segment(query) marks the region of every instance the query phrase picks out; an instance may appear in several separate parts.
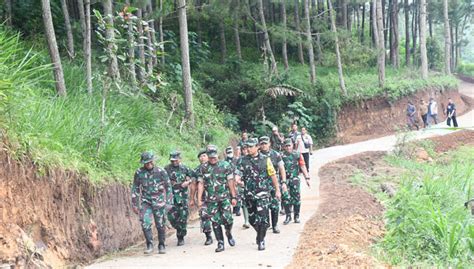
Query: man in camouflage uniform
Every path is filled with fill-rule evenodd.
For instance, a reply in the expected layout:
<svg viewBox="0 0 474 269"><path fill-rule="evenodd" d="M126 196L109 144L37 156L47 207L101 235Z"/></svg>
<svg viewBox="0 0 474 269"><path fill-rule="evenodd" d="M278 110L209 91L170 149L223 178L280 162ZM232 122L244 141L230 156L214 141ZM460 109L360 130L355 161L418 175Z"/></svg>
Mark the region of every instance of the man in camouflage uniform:
<svg viewBox="0 0 474 269"><path fill-rule="evenodd" d="M250 223L257 233L256 241L258 246L258 250L265 250L265 243L264 239L269 225L269 211L271 186L272 184L276 192L275 197L280 200L281 195L275 170L270 159L266 156L259 153L257 145L259 141L255 138L252 138L247 141L248 151L248 155L243 158L236 170L236 180L238 181L242 180L245 186L244 197L249 213L249 219Z"/></svg>
<svg viewBox="0 0 474 269"><path fill-rule="evenodd" d="M241 140L238 142L236 152L236 157L240 157L241 155L241 149L244 145L248 139L248 135L247 131L243 131L241 135Z"/></svg>
<svg viewBox="0 0 474 269"><path fill-rule="evenodd" d="M225 161L229 162L230 165L231 163L232 170L235 170L236 164L238 159L234 157L233 150L234 149L230 146L225 149ZM237 215L235 216L239 216L241 215L240 211L241 207L241 199L239 193L239 189L237 185L236 188L237 196L238 202L237 200L237 205L233 207L233 214ZM241 147L241 151L242 153L242 149Z"/></svg>
<svg viewBox="0 0 474 269"><path fill-rule="evenodd" d="M285 166L286 176L288 184L288 193L284 195L283 199L284 209L285 207L286 218L283 224L286 225L291 221L291 214L290 207L293 206L294 216L294 222L299 224L300 220L299 220L301 201L301 196L300 194L301 190L299 174L301 170L305 177L306 183L309 186L310 177L306 169L305 163L302 154L294 150L293 149L293 142L290 138L286 138L284 144L283 159Z"/></svg>
<svg viewBox="0 0 474 269"><path fill-rule="evenodd" d="M202 205L199 210L200 220L200 226L203 233L205 234L206 238L204 245L210 245L214 242L211 235L212 231L212 225L210 216L207 213L206 194L204 191L201 198ZM194 170L193 182L191 190L191 197L190 206L194 206L194 202L195 194L197 194L197 174L201 168L201 166L206 166L208 163L208 157L205 149L200 150L197 156L200 163Z"/></svg>
<svg viewBox="0 0 474 269"><path fill-rule="evenodd" d="M224 225L229 244L231 246L235 246L235 241L233 238L231 231L233 223L232 212L232 207L236 205L237 201L234 180L234 172L231 166L227 161L218 161L217 147L213 145L209 145L207 149L207 153L209 160L207 165L201 167L197 173L198 187L198 206L201 207L202 203L201 198L205 189L206 193L207 213L210 216L215 236L218 242L218 246L215 251L218 252L224 251L224 238L222 228L221 226Z"/></svg>
<svg viewBox="0 0 474 269"><path fill-rule="evenodd" d="M189 211L188 204L188 186L190 185L193 172L186 166L181 163L181 157L180 152L176 151L170 153L170 163L165 168L170 179L173 195L173 206L167 215L172 227L176 229L177 243L178 247L184 245L184 237L187 233L187 223Z"/></svg>
<svg viewBox="0 0 474 269"><path fill-rule="evenodd" d="M240 181L236 183L238 194L238 198L242 208L244 219L244 221L243 228L246 229L250 228L249 221L249 215L248 210L245 203L244 190L244 181ZM238 167L244 157L248 155L248 149L247 144L243 144L241 148L241 157L237 158L235 171ZM236 175L239 172L235 172Z"/></svg>
<svg viewBox="0 0 474 269"><path fill-rule="evenodd" d="M151 254L153 250L153 244L152 223L154 219L158 234L159 243L158 248L160 254L166 253L165 248L165 232L164 221L166 208L172 204L171 184L167 173L165 170L154 165L155 158L153 152L144 152L141 156L141 162L143 166L135 172L131 193L132 209L134 213L139 214L140 220L146 241L146 247L145 254Z"/></svg>
<svg viewBox="0 0 474 269"><path fill-rule="evenodd" d="M270 138L266 136L259 137L260 153L270 158L274 167L278 169L279 173L276 177L279 179L279 183L281 187L281 193L287 193L286 174L282 158L281 153L271 148ZM276 198L276 194L275 189L271 185L271 199L270 208L271 222L273 233L281 233L277 225L280 207L280 201Z"/></svg>

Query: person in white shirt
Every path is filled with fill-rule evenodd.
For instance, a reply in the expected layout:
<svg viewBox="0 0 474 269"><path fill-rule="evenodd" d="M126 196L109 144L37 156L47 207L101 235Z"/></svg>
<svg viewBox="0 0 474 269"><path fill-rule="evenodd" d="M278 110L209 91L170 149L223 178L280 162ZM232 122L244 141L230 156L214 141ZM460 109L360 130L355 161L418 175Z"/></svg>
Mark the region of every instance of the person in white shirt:
<svg viewBox="0 0 474 269"><path fill-rule="evenodd" d="M429 121L428 119L429 124L432 124L434 121L434 124L436 124L438 123L437 118L438 111L438 107L437 102L433 99L435 98L430 98L430 101L428 105L428 109Z"/></svg>
<svg viewBox="0 0 474 269"><path fill-rule="evenodd" d="M305 163L307 171L309 171L309 155L312 155L313 147L313 141L311 136L307 133L307 129L303 126L301 130L302 132L300 138L301 140L298 146L299 146L298 152L299 151L302 153Z"/></svg>

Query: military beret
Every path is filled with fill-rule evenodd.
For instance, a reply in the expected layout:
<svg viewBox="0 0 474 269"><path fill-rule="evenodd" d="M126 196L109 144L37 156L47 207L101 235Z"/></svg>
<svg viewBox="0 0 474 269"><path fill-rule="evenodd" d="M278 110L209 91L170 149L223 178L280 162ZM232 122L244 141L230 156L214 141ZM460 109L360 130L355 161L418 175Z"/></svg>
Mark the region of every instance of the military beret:
<svg viewBox="0 0 474 269"><path fill-rule="evenodd" d="M147 163L155 160L155 156L153 152L154 151L145 151L147 152L143 152L141 155L140 161L142 164L146 164Z"/></svg>
<svg viewBox="0 0 474 269"><path fill-rule="evenodd" d="M202 154L206 154L207 152L207 150L205 149L201 149L198 153L197 157L199 158Z"/></svg>
<svg viewBox="0 0 474 269"><path fill-rule="evenodd" d="M267 136L263 136L259 138L259 143L268 143L266 144L270 143L270 138Z"/></svg>
<svg viewBox="0 0 474 269"><path fill-rule="evenodd" d="M289 145L293 145L293 143L291 139L292 138L287 138L284 140L284 144L285 146Z"/></svg>

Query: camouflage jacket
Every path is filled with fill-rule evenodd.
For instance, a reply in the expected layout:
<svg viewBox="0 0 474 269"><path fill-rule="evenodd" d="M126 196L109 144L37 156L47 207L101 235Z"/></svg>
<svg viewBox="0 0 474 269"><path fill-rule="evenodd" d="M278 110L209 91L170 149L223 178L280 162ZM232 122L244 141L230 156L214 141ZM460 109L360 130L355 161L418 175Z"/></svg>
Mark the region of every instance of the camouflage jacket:
<svg viewBox="0 0 474 269"><path fill-rule="evenodd" d="M245 184L244 195L245 197L256 198L265 198L269 197L272 184L271 176L275 175L275 170L273 166L270 158L265 155L259 153L255 158L249 155L243 157L237 166L236 173L241 177Z"/></svg>
<svg viewBox="0 0 474 269"><path fill-rule="evenodd" d="M172 204L172 196L170 180L166 170L158 167L155 167L150 171L142 167L138 169L135 173L131 193L132 207L138 208L141 203L145 202L157 207L163 207L167 204Z"/></svg>
<svg viewBox="0 0 474 269"><path fill-rule="evenodd" d="M304 165L305 164L304 160L302 156L299 152L295 151L294 151L290 153L284 152L283 153L282 157L284 162L287 180L288 179L298 178L300 171L300 166Z"/></svg>
<svg viewBox="0 0 474 269"><path fill-rule="evenodd" d="M186 166L182 164L176 167L169 163L165 168L169 176L171 184L173 195L173 203L177 205L186 205L188 201L188 187L182 188L181 184L187 180L191 180L193 176L193 171Z"/></svg>
<svg viewBox="0 0 474 269"><path fill-rule="evenodd" d="M228 181L233 179L234 175L234 171L229 163L225 161L220 161L213 165L211 164L201 165L198 169L197 174L197 178L198 182L202 182L206 193L207 198L206 201L209 202L216 202L225 200L230 198L230 191L228 185Z"/></svg>

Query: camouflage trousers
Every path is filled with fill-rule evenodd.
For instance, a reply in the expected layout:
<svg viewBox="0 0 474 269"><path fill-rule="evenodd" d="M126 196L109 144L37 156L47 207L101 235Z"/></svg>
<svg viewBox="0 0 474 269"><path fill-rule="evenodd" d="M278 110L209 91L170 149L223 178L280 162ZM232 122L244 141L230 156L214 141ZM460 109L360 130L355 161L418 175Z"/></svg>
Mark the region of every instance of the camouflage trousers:
<svg viewBox="0 0 474 269"><path fill-rule="evenodd" d="M296 177L289 180L287 180L287 184L288 192L284 193L282 198L283 202L283 206L298 205L302 204L301 203L301 187L300 185L301 181L299 177Z"/></svg>
<svg viewBox="0 0 474 269"><path fill-rule="evenodd" d="M142 202L139 214L139 217L142 227L143 230L150 230L152 226L153 220L154 219L157 229L160 229L164 227L165 209L165 207L152 206L151 204L146 202Z"/></svg>
<svg viewBox="0 0 474 269"><path fill-rule="evenodd" d="M270 210L278 212L280 209L280 202L276 197L276 193L274 189L272 189L270 193L271 195L269 209L270 207Z"/></svg>
<svg viewBox="0 0 474 269"><path fill-rule="evenodd" d="M232 210L232 206L230 202L230 200L226 199L227 200L219 201L220 202L212 201L208 201L207 204L207 213L210 217L211 223L212 221L212 226L215 227L222 225L226 226L234 224L233 223Z"/></svg>
<svg viewBox="0 0 474 269"><path fill-rule="evenodd" d="M173 228L175 228L177 232L177 236L185 236L187 233L187 223L189 211L188 207L186 202L186 204L173 205L173 206L169 211L167 215L169 221Z"/></svg>
<svg viewBox="0 0 474 269"><path fill-rule="evenodd" d="M200 223L201 229L203 233L211 233L212 231L211 217L212 216L208 215L207 208L207 203L205 202L203 202L201 209L199 212L200 218Z"/></svg>
<svg viewBox="0 0 474 269"><path fill-rule="evenodd" d="M270 227L269 220L269 216L270 198L265 198L245 197L245 203L247 207L249 215L249 222L251 226L255 228L258 226L264 225L266 228Z"/></svg>

